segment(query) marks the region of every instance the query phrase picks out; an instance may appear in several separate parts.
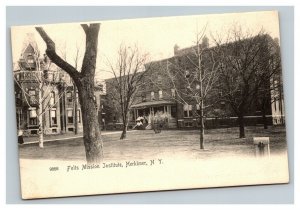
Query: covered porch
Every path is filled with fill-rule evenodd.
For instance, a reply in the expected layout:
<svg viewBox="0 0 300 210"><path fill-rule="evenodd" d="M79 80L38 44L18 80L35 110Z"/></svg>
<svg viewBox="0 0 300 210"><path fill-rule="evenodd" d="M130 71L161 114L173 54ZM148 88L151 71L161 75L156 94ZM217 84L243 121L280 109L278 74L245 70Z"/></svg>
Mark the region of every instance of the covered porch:
<svg viewBox="0 0 300 210"><path fill-rule="evenodd" d="M133 105L131 108L133 118L131 119L134 121L139 118L144 118L146 122L142 122L151 125L153 117L158 115L165 119L167 129L168 128L176 128L177 126L177 107L175 102L173 101L159 100L161 101L152 101L144 102L137 104Z"/></svg>

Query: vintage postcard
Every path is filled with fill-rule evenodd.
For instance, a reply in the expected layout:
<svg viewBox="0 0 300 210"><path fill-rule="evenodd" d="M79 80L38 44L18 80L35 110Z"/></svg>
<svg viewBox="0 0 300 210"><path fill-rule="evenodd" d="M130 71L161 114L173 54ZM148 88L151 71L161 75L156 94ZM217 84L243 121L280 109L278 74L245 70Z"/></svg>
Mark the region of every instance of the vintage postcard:
<svg viewBox="0 0 300 210"><path fill-rule="evenodd" d="M276 11L255 12L167 17L25 26L15 26L11 28L11 37L13 60L12 70L14 79L16 114L22 198L27 199L134 192L251 185L289 183L285 120L285 109L280 48L279 17Z"/></svg>

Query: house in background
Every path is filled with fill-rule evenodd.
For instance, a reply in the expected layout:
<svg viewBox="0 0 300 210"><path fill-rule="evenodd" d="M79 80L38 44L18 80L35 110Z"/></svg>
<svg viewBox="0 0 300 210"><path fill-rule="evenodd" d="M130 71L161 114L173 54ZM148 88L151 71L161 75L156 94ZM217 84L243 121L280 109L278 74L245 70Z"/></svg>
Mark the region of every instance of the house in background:
<svg viewBox="0 0 300 210"><path fill-rule="evenodd" d="M42 112L43 126L44 134L79 133L83 131L82 122L82 115L77 90L68 74L63 71L50 61L50 59L45 55L41 56L36 43L31 35L24 41L24 46L19 59L13 70L14 78L15 96L17 127L23 129L27 135L36 135L39 131L38 115ZM100 96L105 94L105 89L102 81L96 83L95 88L95 99L98 104L100 108ZM39 107L41 103L43 107Z"/></svg>

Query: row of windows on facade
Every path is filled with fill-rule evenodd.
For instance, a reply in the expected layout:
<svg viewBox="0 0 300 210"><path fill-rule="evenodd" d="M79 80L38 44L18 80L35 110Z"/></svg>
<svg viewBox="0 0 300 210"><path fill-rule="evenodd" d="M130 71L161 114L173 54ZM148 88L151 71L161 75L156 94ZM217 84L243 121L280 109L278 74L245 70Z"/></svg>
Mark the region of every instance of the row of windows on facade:
<svg viewBox="0 0 300 210"><path fill-rule="evenodd" d="M193 117L193 105L186 104L183 106L184 116L185 117ZM197 109L195 110L197 115L199 116L201 114L200 111L201 111L200 109L200 105L198 104L196 104L195 108Z"/></svg>
<svg viewBox="0 0 300 210"><path fill-rule="evenodd" d="M36 125L37 125L37 112L36 108L31 108L28 110L29 116L29 125L33 126ZM57 126L57 111L54 107L54 109L49 110L49 115L50 125L51 127L56 126ZM68 124L72 124L74 123L74 119L73 110L68 109L67 112L67 122ZM77 110L77 122L80 123L81 123L81 110Z"/></svg>
<svg viewBox="0 0 300 210"><path fill-rule="evenodd" d="M163 92L164 91L160 90L158 92L158 98L159 100L163 99ZM152 91L150 96L151 100L155 100L155 93L156 92ZM171 97L175 98L175 89L171 89ZM145 101L146 101L146 93L142 93L142 100Z"/></svg>
<svg viewBox="0 0 300 210"><path fill-rule="evenodd" d="M184 76L187 78L190 78L191 74L189 70L185 70L184 72ZM160 75L158 75L156 81L159 85L160 84L162 83L162 76ZM198 75L196 71L194 74L194 77L197 77Z"/></svg>
<svg viewBox="0 0 300 210"><path fill-rule="evenodd" d="M29 99L32 102L37 101L36 92L36 90L30 90L28 91ZM49 104L50 105L54 105L55 103L55 93L56 92L52 91L49 96L50 97ZM68 102L73 102L73 96L72 92L68 92L67 91L66 96ZM17 93L16 96L19 100L21 98L21 94L19 93ZM78 102L78 93L76 93L76 96Z"/></svg>

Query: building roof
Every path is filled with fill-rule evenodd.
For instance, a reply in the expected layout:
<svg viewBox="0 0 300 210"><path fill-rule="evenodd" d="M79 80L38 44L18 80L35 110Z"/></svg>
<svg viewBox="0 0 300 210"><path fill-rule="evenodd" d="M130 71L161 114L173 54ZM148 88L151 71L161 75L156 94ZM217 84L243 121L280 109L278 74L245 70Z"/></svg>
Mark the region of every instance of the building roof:
<svg viewBox="0 0 300 210"><path fill-rule="evenodd" d="M153 106L166 105L175 104L175 102L173 101L162 100L159 100L155 101L149 101L136 104L131 106L131 108L144 108Z"/></svg>

